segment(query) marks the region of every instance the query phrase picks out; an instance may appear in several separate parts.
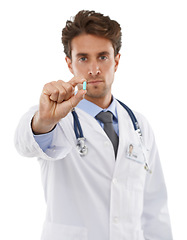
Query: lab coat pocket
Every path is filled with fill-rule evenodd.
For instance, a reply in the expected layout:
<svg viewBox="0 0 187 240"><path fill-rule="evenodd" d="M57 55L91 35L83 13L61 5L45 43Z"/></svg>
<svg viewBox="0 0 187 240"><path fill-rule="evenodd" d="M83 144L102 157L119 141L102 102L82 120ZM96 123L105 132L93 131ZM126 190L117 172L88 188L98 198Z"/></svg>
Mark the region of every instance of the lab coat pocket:
<svg viewBox="0 0 187 240"><path fill-rule="evenodd" d="M123 210L125 211L127 216L123 217L128 220L129 217L133 223L133 221L138 222L141 217L141 215L143 210L143 206L144 186L145 182L144 180L144 176L143 176L145 171L143 168L142 164L137 163L131 160L127 160L129 161L126 177L124 179L124 184L123 193L124 195L122 204L124 204L125 202L126 209Z"/></svg>
<svg viewBox="0 0 187 240"><path fill-rule="evenodd" d="M87 229L83 227L72 226L66 225L58 224L47 222L45 222L44 226L41 240L87 240Z"/></svg>

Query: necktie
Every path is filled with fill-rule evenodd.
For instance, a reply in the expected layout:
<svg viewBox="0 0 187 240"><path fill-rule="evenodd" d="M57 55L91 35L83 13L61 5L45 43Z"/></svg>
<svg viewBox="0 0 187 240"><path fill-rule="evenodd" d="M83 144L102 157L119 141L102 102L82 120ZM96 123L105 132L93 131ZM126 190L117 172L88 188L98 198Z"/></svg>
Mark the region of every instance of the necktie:
<svg viewBox="0 0 187 240"><path fill-rule="evenodd" d="M117 156L117 152L119 140L119 138L114 129L113 124L113 114L109 111L105 112L100 112L97 116L96 114L96 119L97 119L104 123L104 130L108 136L112 143L114 148L115 156L115 157Z"/></svg>

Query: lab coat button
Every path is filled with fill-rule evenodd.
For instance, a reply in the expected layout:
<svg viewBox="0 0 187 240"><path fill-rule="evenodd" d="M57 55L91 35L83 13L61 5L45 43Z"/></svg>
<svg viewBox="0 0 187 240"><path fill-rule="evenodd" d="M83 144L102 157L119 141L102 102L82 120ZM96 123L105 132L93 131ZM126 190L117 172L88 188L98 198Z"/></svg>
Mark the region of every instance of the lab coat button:
<svg viewBox="0 0 187 240"><path fill-rule="evenodd" d="M114 178L112 181L114 185L115 183L115 186L118 182L117 178Z"/></svg>
<svg viewBox="0 0 187 240"><path fill-rule="evenodd" d="M113 220L113 221L115 224L119 223L119 218L118 217L114 217Z"/></svg>
<svg viewBox="0 0 187 240"><path fill-rule="evenodd" d="M104 144L106 147L110 146L110 142L109 141L105 141Z"/></svg>

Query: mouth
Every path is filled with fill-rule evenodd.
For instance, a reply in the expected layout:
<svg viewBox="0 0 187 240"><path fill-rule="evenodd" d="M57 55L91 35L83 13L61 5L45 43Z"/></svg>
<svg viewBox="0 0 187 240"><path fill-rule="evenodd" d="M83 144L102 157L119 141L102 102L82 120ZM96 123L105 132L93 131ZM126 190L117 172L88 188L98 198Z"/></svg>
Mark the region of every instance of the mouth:
<svg viewBox="0 0 187 240"><path fill-rule="evenodd" d="M91 80L86 83L88 84L93 84L94 85L99 84L103 82L102 80Z"/></svg>

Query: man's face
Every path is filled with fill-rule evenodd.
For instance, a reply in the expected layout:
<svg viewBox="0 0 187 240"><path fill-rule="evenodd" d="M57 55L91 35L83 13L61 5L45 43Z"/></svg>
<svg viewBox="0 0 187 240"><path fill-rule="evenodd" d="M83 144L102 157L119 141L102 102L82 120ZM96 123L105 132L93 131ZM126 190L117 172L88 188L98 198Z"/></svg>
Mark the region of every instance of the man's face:
<svg viewBox="0 0 187 240"><path fill-rule="evenodd" d="M74 76L79 76L85 78L87 81L87 93L85 97L86 99L94 101L95 98L103 98L107 96L111 96L111 87L114 80L114 75L117 69L119 61L120 53L114 57L114 49L110 40L93 35L84 34L79 36L78 36L73 39L71 45L71 60L68 58L66 58L67 63L70 70ZM78 87L81 88L81 86Z"/></svg>

